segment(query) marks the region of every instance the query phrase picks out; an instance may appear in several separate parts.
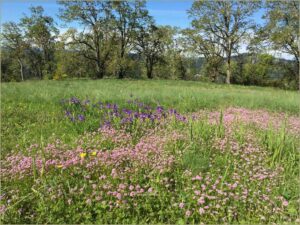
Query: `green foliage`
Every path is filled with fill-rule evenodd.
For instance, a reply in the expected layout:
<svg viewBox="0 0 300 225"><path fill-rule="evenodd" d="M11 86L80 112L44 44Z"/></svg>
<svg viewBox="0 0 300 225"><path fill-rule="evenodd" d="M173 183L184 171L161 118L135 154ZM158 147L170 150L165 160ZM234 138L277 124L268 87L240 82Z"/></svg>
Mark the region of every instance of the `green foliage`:
<svg viewBox="0 0 300 225"><path fill-rule="evenodd" d="M53 78L54 80L58 80L66 78L66 77L71 78L76 78L93 77L94 75L94 64L79 53L68 48L63 44L65 43L57 43L56 50L55 54L56 68Z"/></svg>
<svg viewBox="0 0 300 225"><path fill-rule="evenodd" d="M170 35L169 28L167 27L157 27L152 23L154 22L150 21L146 28L140 28L140 32L137 36L137 44L136 48L139 53L143 59L144 62L146 66L146 74L148 78L152 79L153 77L153 72L154 68L160 61L164 60L163 56L165 52L165 47L168 43L172 42L172 36L168 36L169 33Z"/></svg>
<svg viewBox="0 0 300 225"><path fill-rule="evenodd" d="M95 73L93 77L100 79L107 75L107 65L112 57L113 46L115 45L115 34L113 34L112 13L112 3L109 1L93 1L95 2L87 1L81 1L77 2L71 1L60 1L60 3L63 7L61 10L60 16L64 21L69 22L76 21L83 25L84 31L79 32L75 29L70 29L64 34L64 39L68 39L68 49L73 49L91 65L95 66ZM90 32L84 32L87 28Z"/></svg>
<svg viewBox="0 0 300 225"><path fill-rule="evenodd" d="M13 64L12 62L12 66L18 62L18 65L20 73L20 78L23 82L24 78L24 70L25 52L26 48L29 48L28 43L26 43L24 35L19 25L13 22L9 22L4 24L3 25L3 30L2 34L4 47L8 49L9 53L8 56L12 57L10 58L15 58ZM14 68L11 74L18 74L18 73Z"/></svg>
<svg viewBox="0 0 300 225"><path fill-rule="evenodd" d="M267 1L267 10L264 16L267 21L266 26L263 28L265 33L264 34L268 36L273 45L275 49L284 51L294 56L299 64L299 53L298 49L299 33L299 1L293 1L281 2Z"/></svg>
<svg viewBox="0 0 300 225"><path fill-rule="evenodd" d="M198 53L203 54L207 60L211 65L213 61L216 69L221 59L226 58L226 83L230 83L231 75L231 61L233 53L238 51L238 47L242 40L246 37L249 30L253 28L251 17L260 4L256 1L212 1L200 0L194 2L191 8L188 12L190 17L193 19L191 23L193 30L186 30L186 34L191 41L192 44Z"/></svg>
<svg viewBox="0 0 300 225"><path fill-rule="evenodd" d="M10 52L4 51L2 51L1 54L1 80L2 82L6 82L21 81L22 79L22 77L20 75L20 67L19 63L16 62L16 60L12 60L13 58L14 57L10 55Z"/></svg>
<svg viewBox="0 0 300 225"><path fill-rule="evenodd" d="M71 28L59 35L56 23L52 17L46 15L43 8L39 6L30 8L30 14L22 17L19 22L10 22L3 24L2 41L1 81L17 81L29 79L50 79L59 80L69 78L81 78L85 77L99 79L106 77L131 78L138 79L145 78L195 80L209 81L219 83L229 82L246 85L274 86L286 89L296 89L299 83L299 52L297 48L298 32L299 5L296 1L282 2L267 1L265 17L266 25L260 29L251 18L255 9L262 7L262 2L258 1L247 2L243 1L206 1L200 0L194 2L188 13L192 19L191 28L182 30L176 27L166 26L158 26L148 12L145 1L58 1L60 5L60 18L65 22L75 22L80 24L84 30L78 30ZM295 56L296 63L291 60L275 59L271 62L262 56L271 57L264 53L267 49L266 43L271 43L274 50L279 50ZM250 53L238 55L241 42L249 41L249 37L251 42L247 48ZM250 30L256 27L254 37L250 39Z"/></svg>
<svg viewBox="0 0 300 225"><path fill-rule="evenodd" d="M236 77L237 83L240 83L252 85L265 85L267 81L271 79L271 75L274 69L274 57L268 54L259 54L261 55L250 56L244 64L241 71L236 71L238 77Z"/></svg>
<svg viewBox="0 0 300 225"><path fill-rule="evenodd" d="M55 23L52 17L46 16L42 7L30 7L31 16L24 16L19 23L10 22L3 25L3 31L2 35L4 44L1 50L3 51L8 51L11 58L11 60L7 62L9 67L14 67L17 63L19 67L18 71L14 70L10 72L5 80L9 80L17 74L20 74L20 80L24 80L26 78L36 77L40 79L46 78L51 79L55 70L54 53L55 50L54 45L55 39L58 32L57 28L55 27Z"/></svg>
<svg viewBox="0 0 300 225"><path fill-rule="evenodd" d="M300 6L298 1L291 0L291 1L282 2L278 1L267 1L266 6L266 12L264 16L266 20L265 26L261 28L259 37L264 40L267 38L271 43L273 49L294 56L295 60L296 70L291 70L287 77L290 79L292 75L292 80L298 83L298 88L300 91L299 68L299 35L300 37L299 28L299 24L300 12L299 10Z"/></svg>
<svg viewBox="0 0 300 225"><path fill-rule="evenodd" d="M45 77L51 78L55 70L54 55L54 51L55 39L58 34L58 30L55 26L55 23L53 18L49 16L44 15L44 9L40 6L35 7L30 8L31 15L21 18L21 25L25 30L25 40L27 40L32 49L31 53L38 63L39 72L37 71L41 79Z"/></svg>
<svg viewBox="0 0 300 225"><path fill-rule="evenodd" d="M118 42L117 46L118 58L117 63L118 61L118 78L120 79L124 78L127 70L126 57L129 53L131 49L135 47L136 36L137 36L140 28L143 28L144 24L148 22L152 18L148 15L148 11L146 8L146 1L142 0L143 1L113 1L113 7L115 15L113 23L114 23L116 32L116 36L118 37Z"/></svg>

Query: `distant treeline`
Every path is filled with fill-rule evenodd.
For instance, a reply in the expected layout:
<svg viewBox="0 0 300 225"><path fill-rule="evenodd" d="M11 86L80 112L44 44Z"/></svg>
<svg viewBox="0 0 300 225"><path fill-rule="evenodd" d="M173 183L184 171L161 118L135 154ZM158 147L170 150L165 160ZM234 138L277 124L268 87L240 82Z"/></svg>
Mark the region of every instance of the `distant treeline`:
<svg viewBox="0 0 300 225"><path fill-rule="evenodd" d="M1 81L20 81L30 79L52 79L59 80L69 78L88 78L101 79L107 77L143 79L159 78L164 79L200 80L209 82L230 83L249 85L274 86L290 89L299 89L299 1L205 1L201 0L194 2L188 13L191 19L191 28L184 29L168 26L158 26L148 12L145 1L57 1L60 6L60 22L67 24L77 22L77 29L69 28L65 33L60 33L56 21L51 17L46 15L42 6L30 7L31 15L25 15L18 23L9 22L2 25L1 43ZM264 25L259 25L252 19L253 13L260 9L264 9ZM266 52L276 51L290 55L294 60L278 59ZM240 53L241 45L247 45L247 53Z"/></svg>

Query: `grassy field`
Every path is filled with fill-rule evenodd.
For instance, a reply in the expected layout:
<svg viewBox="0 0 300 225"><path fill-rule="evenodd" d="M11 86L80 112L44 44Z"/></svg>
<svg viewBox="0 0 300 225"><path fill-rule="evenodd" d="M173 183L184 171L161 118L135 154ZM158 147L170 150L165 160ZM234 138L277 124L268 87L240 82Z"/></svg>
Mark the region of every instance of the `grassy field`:
<svg viewBox="0 0 300 225"><path fill-rule="evenodd" d="M1 83L1 200L0 211L2 223L145 223L245 223L296 223L300 221L299 204L300 93L269 88L219 85L189 81L95 80L69 80L64 81L35 81L20 83Z"/></svg>
<svg viewBox="0 0 300 225"><path fill-rule="evenodd" d="M13 148L18 144L23 147L27 146L34 142L35 143L58 137L66 141L70 141L77 137L79 131L62 119L64 115L61 110L60 100L74 96L83 99L87 98L94 101L110 102L122 105L133 96L141 101L149 104L158 105L175 108L181 113L197 111L201 109L221 109L229 106L242 107L253 109L265 109L270 111L283 112L289 114L299 115L300 109L300 95L296 92L280 90L269 88L218 85L188 81L138 81L102 80L76 80L72 81L43 81L19 83L7 83L1 84L1 112L2 124L1 128L2 142L2 155Z"/></svg>

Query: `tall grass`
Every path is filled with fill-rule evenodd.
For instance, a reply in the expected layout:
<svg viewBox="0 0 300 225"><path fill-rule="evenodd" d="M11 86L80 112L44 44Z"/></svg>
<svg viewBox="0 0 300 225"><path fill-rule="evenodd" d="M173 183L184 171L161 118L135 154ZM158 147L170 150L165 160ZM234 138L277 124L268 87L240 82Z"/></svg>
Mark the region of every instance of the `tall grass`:
<svg viewBox="0 0 300 225"><path fill-rule="evenodd" d="M78 81L50 82L30 82L22 84L5 84L2 115L2 143L4 150L1 171L3 176L0 215L4 223L96 223L100 224L165 223L227 223L242 223L240 224L299 222L299 140L300 118L288 114L298 114L293 109L298 107L298 93L270 89L212 85L199 83L168 81L126 81L104 80L102 81L83 81L81 85ZM137 118L127 124L122 123L121 113L126 105L126 100L138 98L142 101L154 106L162 105L168 107L161 113L161 106L153 109L149 115L167 115L154 122L149 117L145 119ZM263 108L272 111L288 113L287 115L241 109L224 109L228 106L240 106L252 108L261 108L260 103L270 100ZM115 111L110 107L93 107L98 100L103 102L118 103L118 114L108 114ZM98 130L100 115L115 115L110 121L112 126L103 126ZM73 121L63 113L67 109L73 115L84 114L86 119ZM76 96L81 98L79 102L66 101L65 105L60 104L60 99ZM169 108L175 108L185 115L184 120L180 114L165 114ZM281 100L282 96L295 98L288 104ZM135 112L143 112L145 105L138 105ZM221 93L221 89L228 96L235 97L224 102L225 97ZM89 104L83 103L86 98L92 100ZM218 87L215 92L209 93L214 87ZM259 113L263 115L266 120L261 120ZM187 112L200 111L191 115ZM246 101L253 98L252 104ZM202 104L194 105L198 100ZM213 102L208 104L209 97Z"/></svg>
<svg viewBox="0 0 300 225"><path fill-rule="evenodd" d="M298 92L280 90L271 88L251 87L238 86L234 85L229 86L187 81L153 80L154 81L131 80L69 80L65 81L29 81L21 83L1 83L1 114L2 124L1 128L2 142L2 150L4 153L11 150L18 144L24 147L33 142L38 143L41 135L47 140L54 139L58 137L70 143L83 130L77 130L63 119L63 115L58 104L61 99L76 96L82 99L87 98L96 101L100 100L104 102L113 102L122 106L130 97L137 98L146 103L157 105L161 105L171 108L175 108L182 113L187 112L193 112L202 109L219 109L231 106L235 106L256 109L262 108L267 110L299 115L300 100L300 96Z"/></svg>

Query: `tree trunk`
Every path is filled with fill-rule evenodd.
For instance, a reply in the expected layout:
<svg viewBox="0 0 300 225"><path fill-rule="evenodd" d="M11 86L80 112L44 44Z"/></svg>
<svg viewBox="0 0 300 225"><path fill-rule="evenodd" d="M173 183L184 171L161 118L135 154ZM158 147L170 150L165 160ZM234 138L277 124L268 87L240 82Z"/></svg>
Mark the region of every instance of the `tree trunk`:
<svg viewBox="0 0 300 225"><path fill-rule="evenodd" d="M102 79L104 76L104 71L103 67L99 61L97 61L96 77L98 79Z"/></svg>
<svg viewBox="0 0 300 225"><path fill-rule="evenodd" d="M98 39L96 34L96 41L94 42L96 47L96 60L97 58L96 64L97 68L96 69L97 73L96 71L96 78L98 79L102 79L104 75L104 71L103 67L104 69L103 61L101 64L101 57L100 53ZM95 35L95 31L94 29L94 33Z"/></svg>
<svg viewBox="0 0 300 225"><path fill-rule="evenodd" d="M38 69L40 80L43 80L43 73L41 67L39 65Z"/></svg>
<svg viewBox="0 0 300 225"><path fill-rule="evenodd" d="M123 79L125 75L124 63L125 49L124 50L125 46L122 41L121 47L120 62L120 67L118 73L118 77L119 79Z"/></svg>
<svg viewBox="0 0 300 225"><path fill-rule="evenodd" d="M119 79L123 79L124 77L124 71L123 67L121 67L118 73L118 77Z"/></svg>
<svg viewBox="0 0 300 225"><path fill-rule="evenodd" d="M227 60L226 73L227 77L226 75L226 84L230 84L231 72L231 61L230 56L227 56Z"/></svg>
<svg viewBox="0 0 300 225"><path fill-rule="evenodd" d="M148 79L152 79L153 77L152 72L153 74L153 64L150 58L146 58L146 71L147 77Z"/></svg>
<svg viewBox="0 0 300 225"><path fill-rule="evenodd" d="M217 68L214 68L213 66L212 77L212 82L216 82L217 74Z"/></svg>
<svg viewBox="0 0 300 225"><path fill-rule="evenodd" d="M100 70L99 72L97 69L96 76L97 79L102 79L104 75L103 73L104 72Z"/></svg>
<svg viewBox="0 0 300 225"><path fill-rule="evenodd" d="M18 58L18 61L20 66L20 70L21 80L24 81L23 69L23 65L22 61Z"/></svg>
<svg viewBox="0 0 300 225"><path fill-rule="evenodd" d="M299 92L300 90L300 72L299 61L298 64L298 71L299 75L298 73L299 78L298 76L299 82L298 81L299 84Z"/></svg>
<svg viewBox="0 0 300 225"><path fill-rule="evenodd" d="M154 66L150 65L148 66L147 67L147 76L149 79L153 79L153 67Z"/></svg>
<svg viewBox="0 0 300 225"><path fill-rule="evenodd" d="M298 38L298 50L297 48L295 52L297 53L293 56L295 56L296 62L298 73L298 80L299 78L298 83L298 88L300 93L300 62L299 58L300 46L300 42Z"/></svg>
<svg viewBox="0 0 300 225"><path fill-rule="evenodd" d="M300 69L299 62L299 58L295 58L297 59L296 64L297 62L298 77L299 81L298 79L298 83L299 87L298 86L300 92Z"/></svg>

